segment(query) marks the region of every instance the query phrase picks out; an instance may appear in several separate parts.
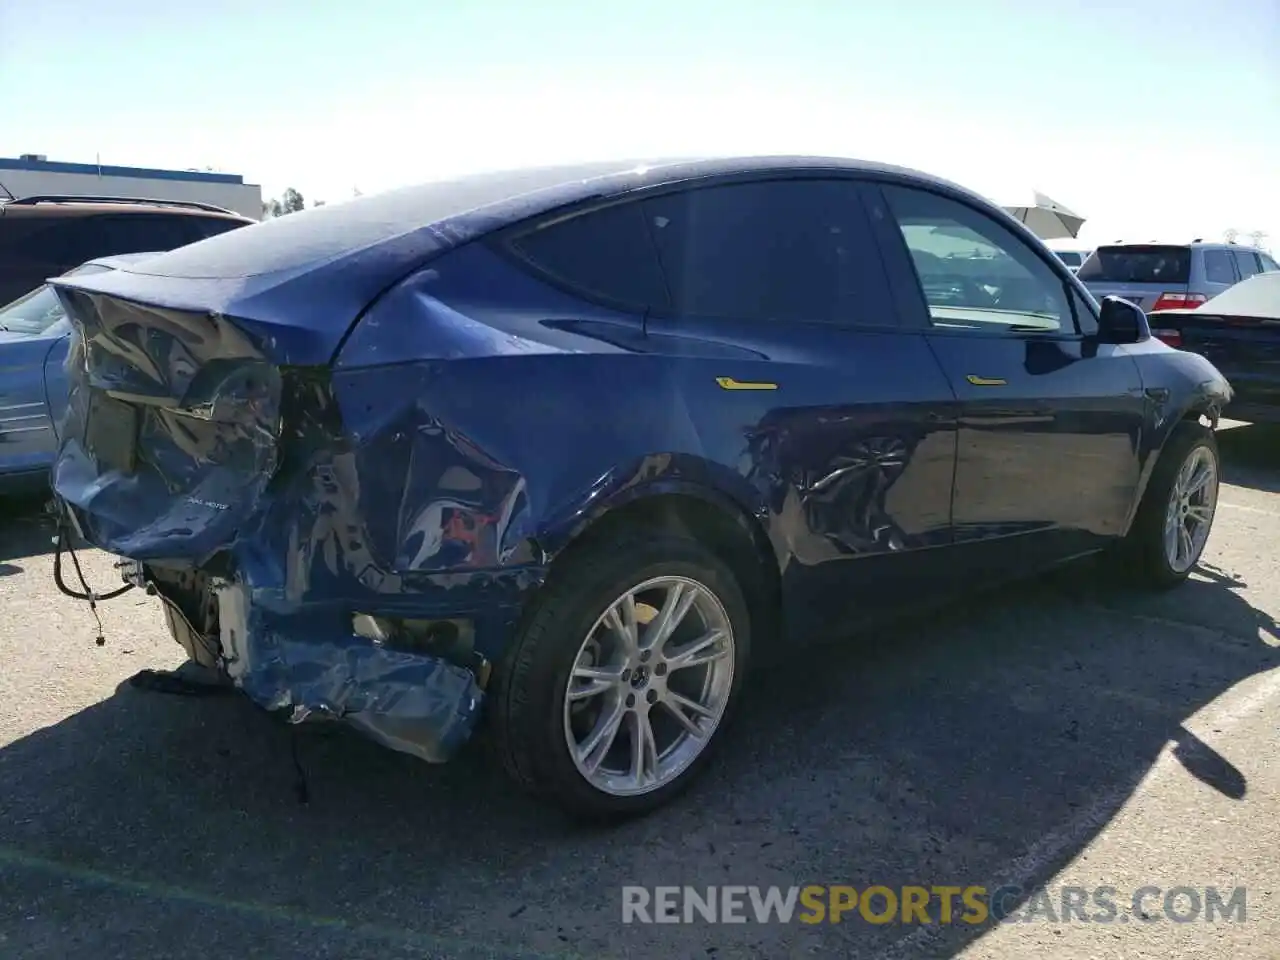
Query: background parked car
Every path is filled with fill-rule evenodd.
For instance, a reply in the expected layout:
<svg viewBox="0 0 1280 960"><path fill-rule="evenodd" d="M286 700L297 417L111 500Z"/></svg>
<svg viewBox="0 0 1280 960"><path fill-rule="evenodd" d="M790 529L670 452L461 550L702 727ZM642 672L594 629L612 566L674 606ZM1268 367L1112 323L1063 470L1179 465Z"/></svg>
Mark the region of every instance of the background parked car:
<svg viewBox="0 0 1280 960"><path fill-rule="evenodd" d="M1090 256L1091 251L1087 249L1069 248L1058 248L1050 244L1050 248L1053 252L1074 274Z"/></svg>
<svg viewBox="0 0 1280 960"><path fill-rule="evenodd" d="M93 258L153 251L166 251L256 222L216 206L194 202L70 196L31 196L0 202L0 304L5 304L30 292L51 277L59 276Z"/></svg>
<svg viewBox="0 0 1280 960"><path fill-rule="evenodd" d="M66 380L63 368L71 327L53 290L44 283L0 310L0 493L24 492L45 486L56 449L56 423L66 407ZM75 277L113 269L123 264L146 258L150 253L92 260L66 274Z"/></svg>
<svg viewBox="0 0 1280 960"><path fill-rule="evenodd" d="M1154 312L1149 317L1153 334L1168 344L1203 355L1227 377L1235 391L1235 396L1222 412L1225 417L1248 422L1280 423L1280 272L1270 271L1240 282L1196 309L1173 309Z"/></svg>
<svg viewBox="0 0 1280 960"><path fill-rule="evenodd" d="M1098 247L1078 270L1077 275L1097 298L1113 294L1128 299L1148 312L1177 308L1195 308L1242 280L1263 272L1280 270L1280 265L1265 251L1246 245L1194 241L1188 244L1124 243Z"/></svg>

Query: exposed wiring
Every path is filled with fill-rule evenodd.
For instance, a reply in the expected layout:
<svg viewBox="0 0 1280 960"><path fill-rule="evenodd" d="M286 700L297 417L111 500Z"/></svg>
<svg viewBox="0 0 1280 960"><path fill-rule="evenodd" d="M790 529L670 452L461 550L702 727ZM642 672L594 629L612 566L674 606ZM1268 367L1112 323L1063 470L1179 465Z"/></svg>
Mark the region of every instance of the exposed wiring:
<svg viewBox="0 0 1280 960"><path fill-rule="evenodd" d="M105 639L103 625L97 609L97 602L116 598L133 589L135 585L127 582L123 587L104 594L97 594L90 587L79 563L78 557L67 536L65 523L59 518L57 530L56 546L53 569L54 582L58 590L65 595L74 599L87 601L97 627L95 641L97 646L105 646ZM68 553L83 592L74 590L66 585L62 572L62 557L64 550Z"/></svg>

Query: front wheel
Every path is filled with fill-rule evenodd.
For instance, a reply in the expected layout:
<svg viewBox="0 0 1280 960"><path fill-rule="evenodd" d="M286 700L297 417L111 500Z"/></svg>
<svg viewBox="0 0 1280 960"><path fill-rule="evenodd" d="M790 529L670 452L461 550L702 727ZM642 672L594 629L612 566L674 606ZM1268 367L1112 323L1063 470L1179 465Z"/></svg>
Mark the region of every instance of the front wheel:
<svg viewBox="0 0 1280 960"><path fill-rule="evenodd" d="M1220 459L1214 431L1198 422L1184 421L1175 428L1153 472L1137 516L1125 544L1133 562L1132 571L1144 584L1157 588L1169 588L1184 581L1199 561L1211 531L1218 499L1220 472Z"/></svg>
<svg viewBox="0 0 1280 960"><path fill-rule="evenodd" d="M568 559L569 567L556 573L498 674L489 709L498 749L509 772L525 787L548 798L577 817L610 819L643 814L669 801L699 773L718 744L738 699L748 659L750 628L748 608L730 569L715 555L693 539L667 534L641 534L616 542L601 542Z"/></svg>

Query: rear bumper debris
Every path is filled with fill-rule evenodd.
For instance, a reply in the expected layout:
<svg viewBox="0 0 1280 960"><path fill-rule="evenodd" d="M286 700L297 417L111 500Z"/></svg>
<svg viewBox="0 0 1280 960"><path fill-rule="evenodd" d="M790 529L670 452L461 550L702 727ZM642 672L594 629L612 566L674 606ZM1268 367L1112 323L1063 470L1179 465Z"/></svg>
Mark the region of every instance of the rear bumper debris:
<svg viewBox="0 0 1280 960"><path fill-rule="evenodd" d="M437 657L386 647L359 636L337 632L317 635L292 622L288 633L274 627L269 614L248 603L248 589L238 584L218 587L222 653L229 677L256 703L271 711L290 709L290 722L298 723L311 719L343 720L384 745L431 762L446 762L472 734L483 702L483 693L472 671Z"/></svg>
<svg viewBox="0 0 1280 960"><path fill-rule="evenodd" d="M278 616L251 602L251 590L241 583L217 583L215 588L219 637L194 638L183 645L208 659L257 705L269 711L287 711L289 723L325 720L342 720L386 747L435 763L447 762L472 735L483 705L484 693L475 672L441 657L390 647L341 629L342 620L327 616ZM156 588L143 563L126 561L120 565L125 580L155 594ZM159 597L193 635L200 632L163 593Z"/></svg>

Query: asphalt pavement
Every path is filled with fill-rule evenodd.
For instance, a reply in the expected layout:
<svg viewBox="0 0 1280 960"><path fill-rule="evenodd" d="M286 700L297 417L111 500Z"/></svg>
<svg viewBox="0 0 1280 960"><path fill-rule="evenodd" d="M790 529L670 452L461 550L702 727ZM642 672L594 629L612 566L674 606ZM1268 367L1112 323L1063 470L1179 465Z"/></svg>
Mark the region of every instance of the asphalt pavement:
<svg viewBox="0 0 1280 960"><path fill-rule="evenodd" d="M717 764L675 806L614 830L582 830L512 790L478 744L441 768L382 749L335 725L292 731L237 697L177 697L139 690L126 683L137 671L180 663L155 602L135 592L101 606L104 647L88 609L53 589L50 532L24 504L0 506L0 958L269 958L584 957L742 960L811 957L1122 958L1276 960L1280 945L1280 430L1235 425L1221 434L1227 483L1202 568L1189 583L1163 596L1136 594L1108 582L1088 563L771 667L754 678L742 716ZM1006 922L873 923L853 912L841 923L622 923L623 886L665 886L977 886L1014 892ZM1064 896L1096 896L1098 887L1112 887L1119 914L1108 922L1062 909ZM1208 921L1202 908L1210 887L1223 894L1243 888L1238 913ZM108 555L82 553L86 576L100 590L119 581Z"/></svg>

